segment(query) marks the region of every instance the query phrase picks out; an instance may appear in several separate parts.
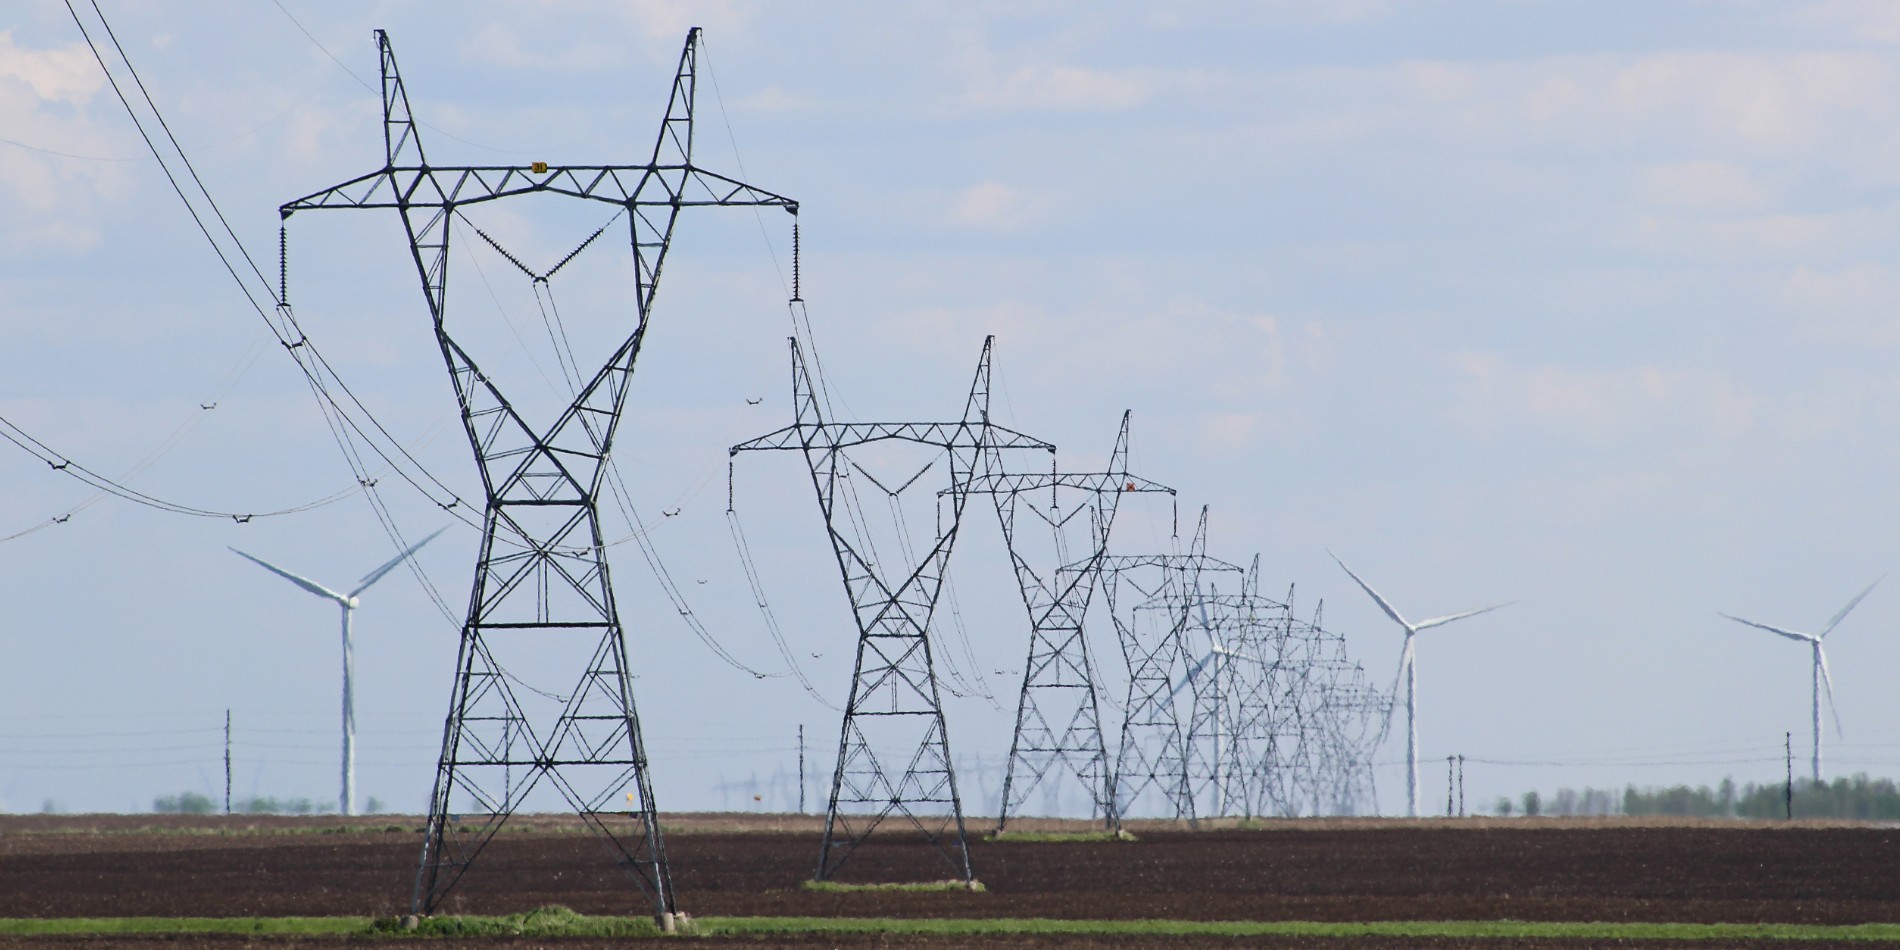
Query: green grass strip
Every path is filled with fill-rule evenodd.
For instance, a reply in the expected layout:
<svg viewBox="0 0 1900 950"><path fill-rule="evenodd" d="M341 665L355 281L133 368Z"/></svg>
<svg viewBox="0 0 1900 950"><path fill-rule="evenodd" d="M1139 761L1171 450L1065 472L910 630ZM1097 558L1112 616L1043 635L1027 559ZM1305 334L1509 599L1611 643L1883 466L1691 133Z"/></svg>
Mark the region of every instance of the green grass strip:
<svg viewBox="0 0 1900 950"><path fill-rule="evenodd" d="M633 937L656 936L662 932L653 920L643 917L599 916L582 915L564 907L553 905L522 914L499 916L440 916L421 919L414 930L403 929L400 918L379 918L374 923L374 932L395 936L433 936L456 937L501 936L588 937Z"/></svg>
<svg viewBox="0 0 1900 950"><path fill-rule="evenodd" d="M1128 832L1087 831L1075 832L1034 832L1006 831L999 834L995 833L985 836L986 840L1011 843L1067 843L1117 841L1132 842L1138 840L1136 836Z"/></svg>
<svg viewBox="0 0 1900 950"><path fill-rule="evenodd" d="M775 917L704 917L693 920L692 931L702 935L743 936L853 934L968 937L1055 936L1218 937L1303 936L1316 938L1379 936L1397 938L1655 940L1686 941L1784 940L1854 942L1900 942L1900 924L1821 925L1494 921L1387 921L1361 922L877 918ZM416 931L403 930L397 918L339 917L221 918L0 918L0 936L156 934L327 935L408 937L419 936L457 937L488 936L642 937L659 935L657 925L645 918L582 915L557 906L526 913L502 916L448 916L424 919Z"/></svg>
<svg viewBox="0 0 1900 950"><path fill-rule="evenodd" d="M702 917L694 920L694 931L708 935L835 934L862 933L927 936L1087 935L1118 936L1194 937L1310 936L1315 937L1439 937L1473 939L1575 938L1605 940L1722 940L1763 939L1900 942L1900 924L1821 925L1491 921L1389 921L1367 922L996 919L757 917Z"/></svg>
<svg viewBox="0 0 1900 950"><path fill-rule="evenodd" d="M804 890L825 893L884 892L983 892L987 890L980 881L965 882L956 880L907 883L842 883L834 881L820 881L806 880L800 884Z"/></svg>

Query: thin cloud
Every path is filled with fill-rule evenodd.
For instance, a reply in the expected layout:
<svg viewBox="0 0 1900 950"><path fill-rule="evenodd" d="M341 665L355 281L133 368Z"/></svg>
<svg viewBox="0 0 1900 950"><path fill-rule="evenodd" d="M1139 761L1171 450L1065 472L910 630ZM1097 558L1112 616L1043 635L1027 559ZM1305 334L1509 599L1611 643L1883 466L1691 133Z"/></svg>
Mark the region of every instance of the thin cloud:
<svg viewBox="0 0 1900 950"><path fill-rule="evenodd" d="M963 100L964 105L980 109L1097 112L1123 111L1141 106L1153 98L1157 90L1157 75L1151 70L1102 70L1070 66L1033 66L1019 68L970 92Z"/></svg>
<svg viewBox="0 0 1900 950"><path fill-rule="evenodd" d="M0 78L16 79L28 85L36 96L44 101L76 105L83 105L103 86L104 80L93 58L82 43L55 49L31 50L21 48L15 43L12 30L0 31Z"/></svg>
<svg viewBox="0 0 1900 950"><path fill-rule="evenodd" d="M947 219L954 225L969 229L998 232L1014 232L1023 230L1037 223L1048 207L1049 201L1039 193L995 181L988 181L966 188L957 194L951 204Z"/></svg>
<svg viewBox="0 0 1900 950"><path fill-rule="evenodd" d="M1596 369L1550 364L1518 364L1493 354L1471 353L1458 359L1465 378L1467 421L1482 419L1484 426L1526 426L1563 437L1611 443L1658 431L1688 441L1715 436L1728 439L1744 434L1755 425L1759 400L1719 372L1657 365Z"/></svg>

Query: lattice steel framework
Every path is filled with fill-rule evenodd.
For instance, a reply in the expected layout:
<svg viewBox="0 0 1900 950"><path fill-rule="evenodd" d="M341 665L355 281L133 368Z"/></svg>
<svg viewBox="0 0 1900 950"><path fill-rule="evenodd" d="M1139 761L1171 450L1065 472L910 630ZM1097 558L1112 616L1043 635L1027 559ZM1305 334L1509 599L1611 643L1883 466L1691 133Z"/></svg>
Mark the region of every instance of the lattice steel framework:
<svg viewBox="0 0 1900 950"><path fill-rule="evenodd" d="M1185 643L1193 592L1208 571L1244 573L1242 568L1205 555L1207 508L1203 508L1187 553L1163 555L1108 555L1099 560L1103 597L1118 636L1129 675L1114 779L1117 812L1124 815L1140 796L1152 788L1163 796L1173 817L1194 821L1197 816L1191 779L1196 753L1191 706L1185 715L1176 700L1177 685L1185 681L1194 661ZM1143 624L1137 608L1169 593L1177 595L1173 608L1161 613L1162 622Z"/></svg>
<svg viewBox="0 0 1900 950"><path fill-rule="evenodd" d="M1170 699L1178 704L1187 697L1186 789L1199 817L1225 817L1238 801L1245 816L1252 817L1257 769L1249 766L1273 762L1276 749L1269 711L1274 665L1259 649L1258 626L1245 622L1256 608L1272 609L1252 596L1253 571L1242 576L1240 595L1222 595L1213 576L1228 565L1187 562L1179 567L1193 582L1165 588L1136 610L1154 613L1168 620L1179 618L1182 648L1190 660L1186 673L1171 686Z"/></svg>
<svg viewBox="0 0 1900 950"><path fill-rule="evenodd" d="M858 637L853 680L844 712L816 879L827 880L884 821L897 816L939 851L962 881L975 880L935 672L929 631L971 484L998 453L1025 450L1054 451L1053 445L991 423L989 413L992 338L987 338L961 420L935 423L828 423L797 340L792 341L794 424L733 447L731 451L792 450L803 452L850 603ZM854 509L846 479L855 467L852 450L894 441L940 449L949 467L948 511L929 550L893 567L857 542L851 520L863 515ZM923 470L897 489L884 488L893 498L922 478ZM886 764L904 761L901 774Z"/></svg>
<svg viewBox="0 0 1900 950"><path fill-rule="evenodd" d="M1092 796L1094 813L1111 833L1120 829L1112 768L1102 730L1096 673L1083 626L1122 495L1135 492L1164 492L1173 497L1175 490L1127 472L1130 415L1125 411L1106 471L1097 473L1007 473L999 465L968 483L967 492L992 496L1030 621L1030 640L1000 804L997 831L1003 833L1011 815L1041 783L1072 775ZM1071 563L1072 537L1077 535L1087 555ZM1028 498L1048 492L1046 510ZM1033 534L1042 527L1050 532L1041 545Z"/></svg>
<svg viewBox="0 0 1900 950"><path fill-rule="evenodd" d="M796 202L693 165L692 151L699 29L688 33L650 162L632 165L444 166L427 161L388 36L378 30L386 164L380 169L283 205L281 216L312 209L394 209L403 221L440 350L452 380L485 491L483 533L413 896L417 913L434 912L532 788L545 779L602 836L663 924L673 921L675 901L630 679L632 673L609 573L596 501L675 224L683 207L769 205L796 213ZM449 236L458 208L526 195L559 195L623 208L635 269L632 329L552 421L525 419L451 332L447 308ZM499 656L570 651L581 670L571 694L518 689ZM451 796L473 799L476 815L453 815Z"/></svg>
<svg viewBox="0 0 1900 950"><path fill-rule="evenodd" d="M1207 651L1174 686L1176 694L1189 689L1193 697L1186 779L1189 799L1211 805L1200 817L1321 814L1355 814L1374 803L1370 755L1378 740L1373 731L1390 710L1390 697L1370 685L1362 667L1347 656L1343 637L1322 628L1318 608L1310 622L1295 617L1291 588L1284 603L1257 594L1257 559L1240 593L1164 591L1137 609L1170 618L1189 612L1190 643L1204 632Z"/></svg>
<svg viewBox="0 0 1900 950"><path fill-rule="evenodd" d="M1298 642L1304 680L1299 686L1302 712L1299 742L1313 751L1305 760L1307 782L1300 789L1307 797L1307 807L1315 814L1354 815L1376 811L1376 786L1371 756L1383 738L1378 727L1389 720L1393 697L1373 684L1362 665L1348 655L1344 637L1322 626L1323 601L1314 611L1311 622L1293 621L1290 639ZM1289 590L1288 603L1294 602Z"/></svg>

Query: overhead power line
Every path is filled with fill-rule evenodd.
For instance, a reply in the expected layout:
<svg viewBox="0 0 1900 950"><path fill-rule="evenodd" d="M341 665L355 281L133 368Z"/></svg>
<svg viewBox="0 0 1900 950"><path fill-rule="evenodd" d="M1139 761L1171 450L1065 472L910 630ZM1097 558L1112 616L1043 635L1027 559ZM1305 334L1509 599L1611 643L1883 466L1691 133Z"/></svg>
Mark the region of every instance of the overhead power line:
<svg viewBox="0 0 1900 950"><path fill-rule="evenodd" d="M95 0L88 4L150 116L144 116L108 63L72 0L66 0L67 9L115 93L173 190L245 300L293 360L316 399L327 426L384 531L399 549L409 546L377 489L379 478L364 456L364 445L392 471L454 517L471 526L480 526L455 493L416 460L349 388L299 324L287 300L287 230L280 225L278 282L274 288L231 226L170 128ZM408 566L438 610L453 624L455 615L420 566L412 562ZM161 146L148 121L157 127L169 149ZM182 179L188 177L193 187L188 190Z"/></svg>
<svg viewBox="0 0 1900 950"><path fill-rule="evenodd" d="M358 492L361 486L353 486L307 503L269 511L247 512L210 509L165 499L130 487L97 472L56 451L5 417L0 417L0 437L47 463L52 470L63 473L107 494L151 508L177 514L214 518L227 518L240 522L306 512L338 502Z"/></svg>

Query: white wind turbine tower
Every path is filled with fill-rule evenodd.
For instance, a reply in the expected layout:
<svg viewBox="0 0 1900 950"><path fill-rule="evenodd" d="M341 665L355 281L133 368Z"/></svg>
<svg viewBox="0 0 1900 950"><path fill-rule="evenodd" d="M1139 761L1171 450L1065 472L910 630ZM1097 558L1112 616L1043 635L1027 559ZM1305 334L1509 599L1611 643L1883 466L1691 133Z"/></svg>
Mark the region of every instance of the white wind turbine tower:
<svg viewBox="0 0 1900 950"><path fill-rule="evenodd" d="M1377 604L1388 616L1406 630L1398 674L1406 683L1407 741L1407 796L1408 816L1419 817L1418 798L1419 779L1418 764L1418 735L1416 725L1416 697L1415 636L1420 631L1495 610L1509 604L1499 604L1413 623L1406 620L1377 592L1333 554L1327 552Z"/></svg>
<svg viewBox="0 0 1900 950"><path fill-rule="evenodd" d="M342 785L340 795L340 812L346 816L355 815L355 727L353 697L353 651L351 635L353 613L359 604L359 595L445 530L444 527L425 537L364 576L348 594L339 593L315 582L282 569L235 548L230 548L233 552L290 581L306 591L336 602L341 608L342 667Z"/></svg>
<svg viewBox="0 0 1900 950"><path fill-rule="evenodd" d="M1721 613L1725 618L1810 645L1812 662L1812 724L1813 736L1812 779L1818 785L1822 779L1822 696L1825 689L1828 708L1833 717L1837 735L1842 733L1822 641L1873 589L1884 578L1884 574L1858 594L1833 616L1818 634L1796 632Z"/></svg>

